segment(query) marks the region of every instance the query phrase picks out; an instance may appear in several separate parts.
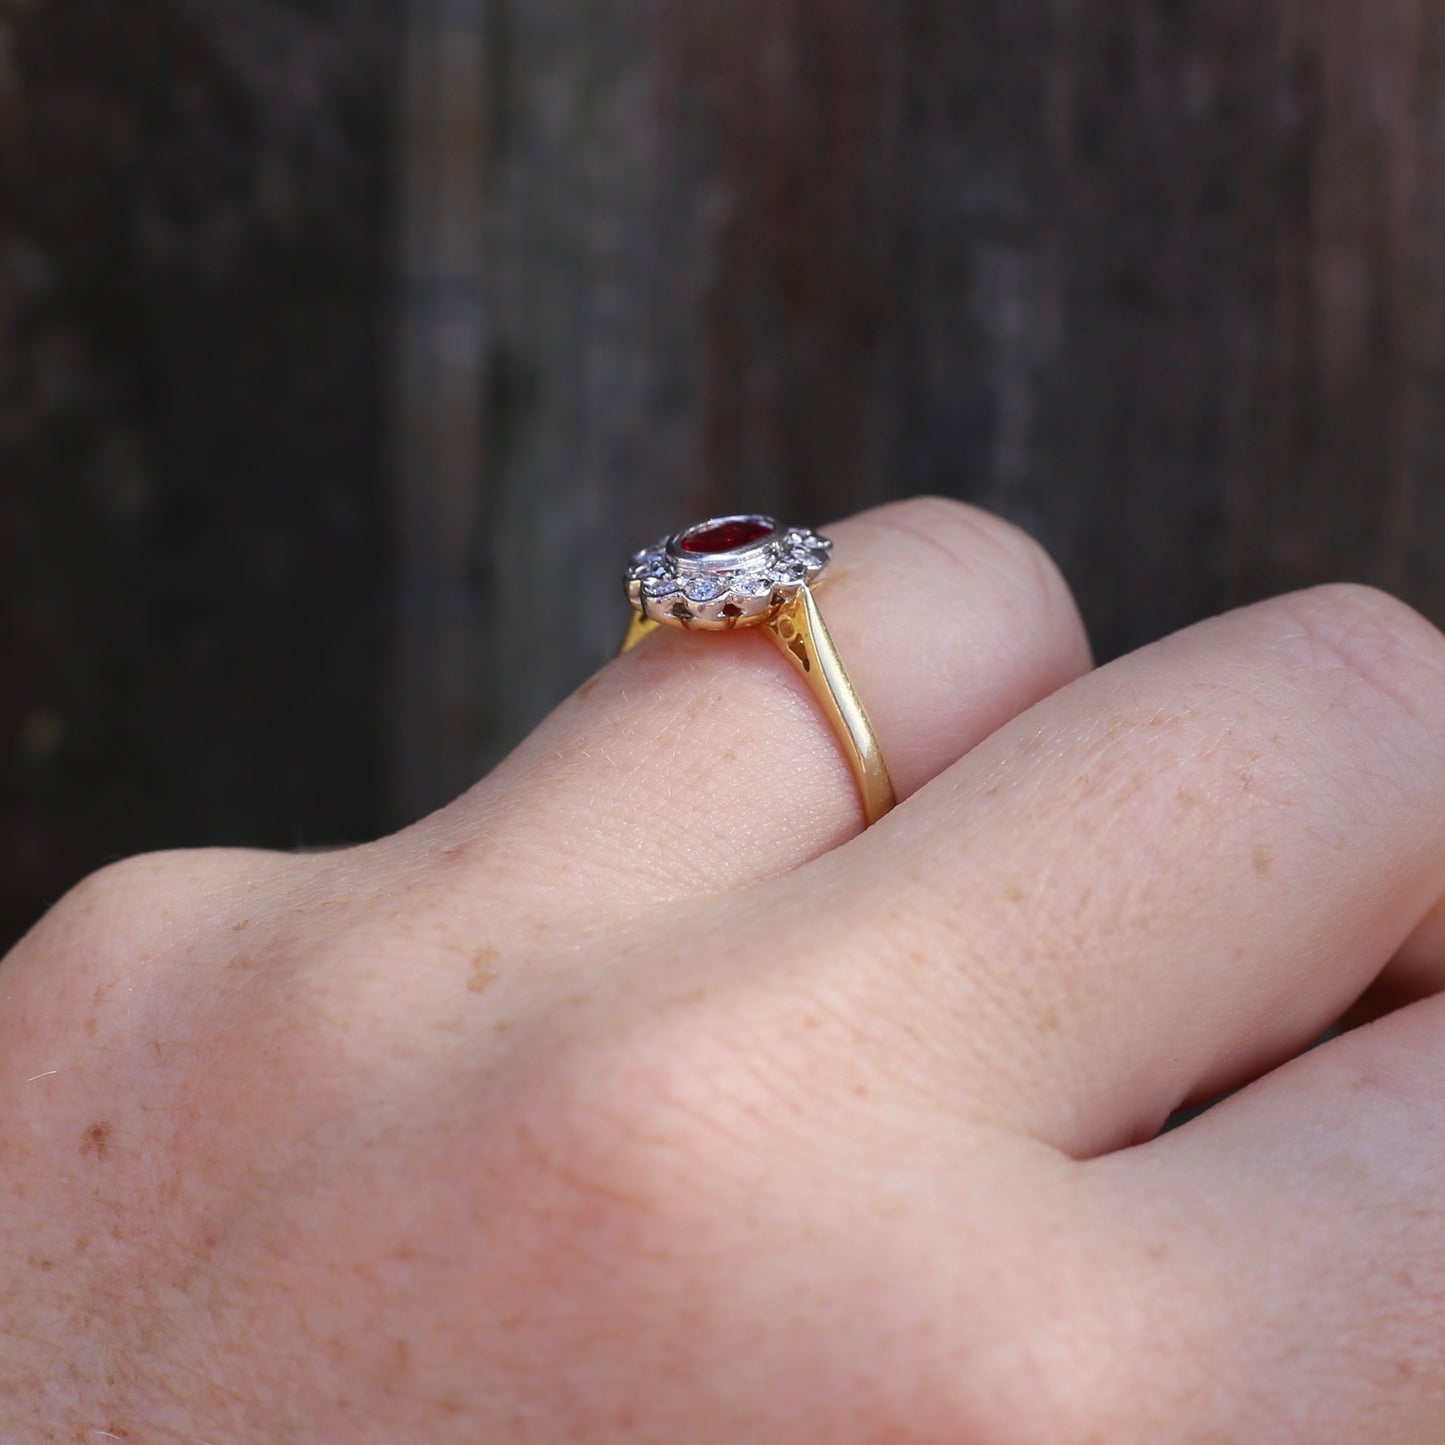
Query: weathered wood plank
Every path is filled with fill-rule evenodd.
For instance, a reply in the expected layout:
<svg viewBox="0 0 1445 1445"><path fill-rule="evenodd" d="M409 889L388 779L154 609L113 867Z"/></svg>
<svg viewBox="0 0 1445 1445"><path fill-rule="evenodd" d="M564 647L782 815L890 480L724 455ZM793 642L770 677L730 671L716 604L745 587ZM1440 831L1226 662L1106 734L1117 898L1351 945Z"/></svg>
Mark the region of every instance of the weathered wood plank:
<svg viewBox="0 0 1445 1445"><path fill-rule="evenodd" d="M362 835L375 826L381 662L377 575L384 564L380 496L386 453L383 356L387 102L393 82L382 0L125 0L42 0L0 6L0 734L0 931L10 936L74 877L110 857L170 842L314 843Z"/></svg>
<svg viewBox="0 0 1445 1445"><path fill-rule="evenodd" d="M639 535L712 508L771 506L815 522L887 496L932 490L974 499L1028 525L1065 563L1106 657L1228 604L1335 575L1387 584L1444 621L1441 362L1445 341L1442 114L1445 7L1441 0L1102 7L1066 0L961 5L954 0L661 0L649 6L606 0L579 15L513 3L494 5L493 85L501 120L490 160L494 296L487 536L499 670L516 688L491 700L485 750L503 749L604 652L615 620L605 612L574 630L559 600L541 599L542 654L515 637L535 605L524 579L555 566L604 598L612 560Z"/></svg>

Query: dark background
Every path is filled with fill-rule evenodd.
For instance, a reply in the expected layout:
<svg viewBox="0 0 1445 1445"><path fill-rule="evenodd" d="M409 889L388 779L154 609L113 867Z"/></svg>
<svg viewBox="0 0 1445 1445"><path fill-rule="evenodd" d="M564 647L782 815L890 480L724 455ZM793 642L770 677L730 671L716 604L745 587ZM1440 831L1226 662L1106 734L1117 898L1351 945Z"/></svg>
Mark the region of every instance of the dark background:
<svg viewBox="0 0 1445 1445"><path fill-rule="evenodd" d="M298 847L361 839L419 815L478 774L615 647L625 610L617 570L637 543L707 513L756 507L815 524L886 497L938 490L999 510L1037 533L1066 569L1104 659L1225 606L1333 577L1377 582L1445 623L1445 0L1129 0L588 0L0 0L0 942L10 940L85 870L137 849L216 842Z"/></svg>

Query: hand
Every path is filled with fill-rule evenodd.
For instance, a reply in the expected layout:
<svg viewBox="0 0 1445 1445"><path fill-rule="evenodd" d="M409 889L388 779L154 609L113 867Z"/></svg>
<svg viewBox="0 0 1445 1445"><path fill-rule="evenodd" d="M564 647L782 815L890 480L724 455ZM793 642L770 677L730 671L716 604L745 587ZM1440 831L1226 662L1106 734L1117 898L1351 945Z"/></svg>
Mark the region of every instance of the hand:
<svg viewBox="0 0 1445 1445"><path fill-rule="evenodd" d="M39 925L0 969L0 1438L9 1441L283 1442L648 1442L708 1445L1159 1445L1163 1442L1437 1442L1445 1438L1445 1004L1433 998L1444 963L1445 749L1445 639L1398 601L1359 587L1309 590L1207 622L1095 672L1067 589L1037 547L1012 528L961 505L925 500L843 523L822 606L883 743L904 803L861 836L851 777L802 683L761 636L660 634L604 669L471 793L425 822L376 844L318 857L211 851L144 857L88 879ZM1405 1007L1299 1057L1374 982ZM1256 1080L1181 1130L1155 1137L1171 1111Z"/></svg>

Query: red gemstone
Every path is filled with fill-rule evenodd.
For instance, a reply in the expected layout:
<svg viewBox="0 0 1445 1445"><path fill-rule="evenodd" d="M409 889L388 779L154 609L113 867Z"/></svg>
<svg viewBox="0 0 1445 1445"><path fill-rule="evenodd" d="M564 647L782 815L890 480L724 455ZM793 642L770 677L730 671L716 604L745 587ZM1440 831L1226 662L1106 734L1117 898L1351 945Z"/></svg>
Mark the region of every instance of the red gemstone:
<svg viewBox="0 0 1445 1445"><path fill-rule="evenodd" d="M678 544L681 551L691 554L714 554L732 551L749 545L769 536L775 529L774 525L762 519L740 518L705 524L684 534Z"/></svg>

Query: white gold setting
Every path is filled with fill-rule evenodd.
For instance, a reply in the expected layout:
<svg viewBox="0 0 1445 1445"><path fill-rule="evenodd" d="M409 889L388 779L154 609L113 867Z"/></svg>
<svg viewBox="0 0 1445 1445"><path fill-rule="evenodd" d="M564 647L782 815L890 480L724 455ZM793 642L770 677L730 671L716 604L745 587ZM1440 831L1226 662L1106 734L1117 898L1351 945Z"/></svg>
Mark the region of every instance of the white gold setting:
<svg viewBox="0 0 1445 1445"><path fill-rule="evenodd" d="M626 572L628 596L634 607L651 621L676 627L723 630L767 621L796 596L801 586L816 579L827 567L832 541L806 528L782 528L770 517L748 514L707 520L637 552Z"/></svg>

